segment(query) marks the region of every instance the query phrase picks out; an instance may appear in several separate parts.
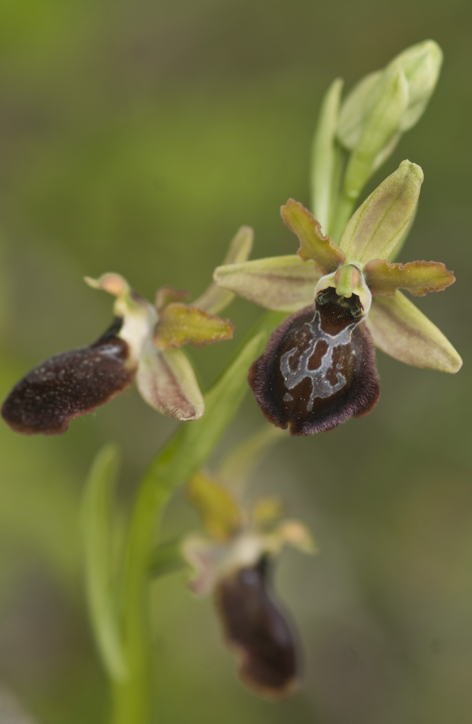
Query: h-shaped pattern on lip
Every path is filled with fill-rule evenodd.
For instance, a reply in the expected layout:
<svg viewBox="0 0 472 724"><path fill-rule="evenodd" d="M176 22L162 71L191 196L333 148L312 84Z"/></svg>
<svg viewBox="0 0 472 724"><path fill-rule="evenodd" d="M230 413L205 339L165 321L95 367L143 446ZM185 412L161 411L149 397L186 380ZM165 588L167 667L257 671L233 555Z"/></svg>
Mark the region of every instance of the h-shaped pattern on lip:
<svg viewBox="0 0 472 724"><path fill-rule="evenodd" d="M333 356L334 350L341 346L346 346L351 342L352 334L360 320L348 325L335 335L331 335L323 330L321 326L321 316L319 310L316 310L313 320L306 324L312 339L307 348L299 354L296 368L292 369L289 362L297 351L297 346L282 355L280 363L280 369L287 389L292 390L306 378L311 380L312 388L307 405L307 411L312 412L315 398L328 398L343 388L346 384L346 377L333 366ZM315 369L309 369L309 363L319 342L325 342L328 348L321 355L320 365ZM328 377L330 370L336 373L336 383L331 383ZM288 392L284 397L284 401L290 401L294 398Z"/></svg>

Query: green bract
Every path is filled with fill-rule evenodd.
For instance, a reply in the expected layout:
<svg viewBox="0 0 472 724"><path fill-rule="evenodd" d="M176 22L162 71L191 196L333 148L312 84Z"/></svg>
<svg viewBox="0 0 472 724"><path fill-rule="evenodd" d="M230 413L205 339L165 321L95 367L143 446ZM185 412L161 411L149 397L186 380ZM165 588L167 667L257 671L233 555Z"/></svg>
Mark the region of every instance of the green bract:
<svg viewBox="0 0 472 724"><path fill-rule="evenodd" d="M452 373L458 372L462 364L460 356L440 331L409 301L397 290L405 289L415 296L424 295L428 291L441 291L455 281L454 275L442 263L419 261L402 264L390 262L411 224L418 202L423 173L421 167L404 160L397 170L381 183L352 216L341 236L339 245L323 234L317 220L299 203L290 199L281 211L284 221L300 240L299 256L305 263L300 263L295 256L271 258L219 267L215 271L214 278L217 284L268 309L291 311L313 304L315 292L332 286L340 297L350 298L352 294L357 295L363 304L366 323L377 346L388 354L410 365ZM311 270L311 278L305 270L305 265Z"/></svg>

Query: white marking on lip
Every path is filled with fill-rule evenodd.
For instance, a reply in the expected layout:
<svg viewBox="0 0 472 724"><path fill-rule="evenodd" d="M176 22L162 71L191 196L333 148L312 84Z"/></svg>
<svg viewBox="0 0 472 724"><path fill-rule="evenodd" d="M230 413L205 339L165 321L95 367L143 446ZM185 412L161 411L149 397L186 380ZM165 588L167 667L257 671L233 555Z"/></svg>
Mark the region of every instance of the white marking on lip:
<svg viewBox="0 0 472 724"><path fill-rule="evenodd" d="M297 346L282 355L280 363L280 369L284 378L286 389L291 390L307 378L311 380L312 388L307 405L307 412L313 411L314 400L318 398L328 398L343 388L346 384L346 378L341 372L337 371L339 364L333 367L333 354L335 349L350 343L354 329L358 325L360 320L350 324L335 335L330 335L321 328L321 316L317 309L313 321L305 323L310 329L312 340L307 349L301 353L297 361L297 366L294 371L290 366L290 360L297 351ZM327 345L327 349L321 357L320 366L314 370L309 369L308 365L311 358L319 341L324 341ZM336 383L332 385L327 376L331 370L336 373ZM290 401L294 398L288 393L283 397L284 401Z"/></svg>

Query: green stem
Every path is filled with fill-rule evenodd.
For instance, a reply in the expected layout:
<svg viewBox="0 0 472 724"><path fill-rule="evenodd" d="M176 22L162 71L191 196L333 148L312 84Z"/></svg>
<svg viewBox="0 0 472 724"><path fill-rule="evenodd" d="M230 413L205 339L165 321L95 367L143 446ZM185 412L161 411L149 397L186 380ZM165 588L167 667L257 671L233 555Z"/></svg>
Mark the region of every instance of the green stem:
<svg viewBox="0 0 472 724"><path fill-rule="evenodd" d="M249 366L265 347L270 332L286 315L267 313L259 320L243 347L205 397L205 413L202 419L182 425L176 434L152 462L145 474L139 489L127 539L123 580L123 621L124 651L128 674L124 681L114 681L114 724L148 724L153 710L152 681L153 661L150 630L146 596L150 561L155 542L157 525L171 492L183 483L206 462L241 403L247 388L246 378Z"/></svg>

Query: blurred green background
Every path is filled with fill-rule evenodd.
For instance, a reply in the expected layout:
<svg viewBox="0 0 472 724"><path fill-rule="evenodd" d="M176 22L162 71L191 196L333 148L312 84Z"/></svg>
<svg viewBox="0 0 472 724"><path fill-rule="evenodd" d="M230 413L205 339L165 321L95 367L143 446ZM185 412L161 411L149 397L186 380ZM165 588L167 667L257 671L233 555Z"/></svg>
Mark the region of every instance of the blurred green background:
<svg viewBox="0 0 472 724"><path fill-rule="evenodd" d="M299 629L305 650L305 680L302 692L279 706L258 700L237 682L233 656L224 648L210 601L191 598L180 573L152 586L161 724L276 724L289 721L298 724L469 724L472 707L472 650L471 317L472 247L470 239L472 72L472 6L469 0L335 0L325 3L302 0L0 0L0 395L31 367L52 354L93 341L110 323L110 298L84 286L82 276L117 270L148 298L164 283L201 293L239 225L250 224L256 232L255 257L295 252L295 239L280 221L279 208L290 195L308 205L309 146L322 94L333 77L344 76L348 89L362 74L381 67L403 48L431 36L446 53L440 84L425 115L373 181L370 189L407 157L425 170L421 206L401 261L438 259L454 270L459 281L450 289L417 302L464 356L464 369L454 377L407 367L378 353L383 398L371 416L345 424L330 434L279 443L255 476L254 492L278 492L313 529L321 550L315 559L287 552L278 570L277 586ZM148 461L176 424L152 412L133 389L93 415L75 421L65 437L27 439L0 425L0 686L13 693L39 724L100 724L106 720L109 701L105 677L98 661L85 611L78 514L81 490L91 459L104 442L117 441L124 452L119 494L124 511ZM238 327L235 341L191 352L206 385L210 383L260 311L238 299L227 312ZM227 449L261 423L261 414L250 396L220 449ZM168 510L165 535L199 526L179 493Z"/></svg>

